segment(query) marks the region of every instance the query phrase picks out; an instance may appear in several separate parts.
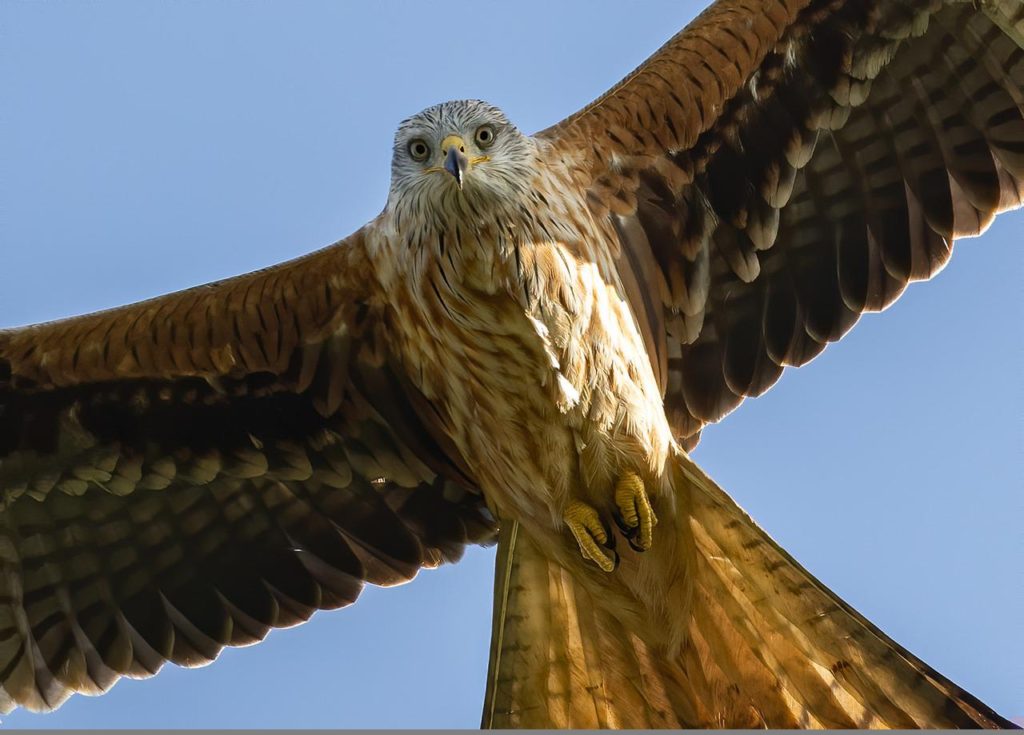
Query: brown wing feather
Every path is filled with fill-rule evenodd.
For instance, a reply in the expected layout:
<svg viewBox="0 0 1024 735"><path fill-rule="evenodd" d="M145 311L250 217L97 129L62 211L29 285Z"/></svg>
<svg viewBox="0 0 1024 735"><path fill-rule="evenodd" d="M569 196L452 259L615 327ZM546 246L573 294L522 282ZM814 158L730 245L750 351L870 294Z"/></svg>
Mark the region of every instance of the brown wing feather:
<svg viewBox="0 0 1024 735"><path fill-rule="evenodd" d="M0 333L0 352L15 384L43 389L113 380L244 376L263 372L282 375L304 347L322 344L338 330L358 330L362 325L359 310L365 310L373 275L364 248L365 231L359 231L345 240L304 257L277 266L111 310Z"/></svg>
<svg viewBox="0 0 1024 735"><path fill-rule="evenodd" d="M262 640L271 628L296 624L318 610L352 604L365 583L388 585L410 580L421 567L459 559L466 544L488 542L495 532L493 521L447 444L443 449L411 390L390 371L376 323L361 233L326 250L275 268L112 311L0 334L0 710L55 708L73 692L102 693L121 676L151 676L167 661L193 666L211 661L223 647Z"/></svg>
<svg viewBox="0 0 1024 735"><path fill-rule="evenodd" d="M949 259L954 237L979 234L998 213L1024 202L1024 6L1013 0L987 3L836 0L829 2L721 1L715 4L606 96L541 135L581 152L592 176L591 207L615 220L625 249L644 253L621 259L620 270L633 271L653 257L663 278L647 281L653 294L663 294L662 337L650 354L658 366L667 360L666 407L678 435L689 446L695 444L702 426L723 417L745 398L767 391L787 365L803 365L848 331L863 312L884 309L913 281L932 277ZM656 326L634 288L629 293L639 319Z"/></svg>

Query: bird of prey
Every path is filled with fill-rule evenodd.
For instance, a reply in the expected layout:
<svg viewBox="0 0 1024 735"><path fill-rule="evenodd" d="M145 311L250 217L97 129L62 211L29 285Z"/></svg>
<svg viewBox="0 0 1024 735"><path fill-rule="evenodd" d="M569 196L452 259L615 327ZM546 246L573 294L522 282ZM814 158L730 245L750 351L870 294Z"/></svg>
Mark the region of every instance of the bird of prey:
<svg viewBox="0 0 1024 735"><path fill-rule="evenodd" d="M194 666L320 610L352 603L365 582L391 585L459 555L468 543L499 542L491 665L483 722L487 726L1005 726L1010 723L896 644L812 577L752 522L688 457L702 430L843 335L863 312L887 307L911 281L930 277L948 260L955 237L977 234L1024 196L1024 11L1017 2L723 2L717 3L605 96L552 128L527 137L491 104L464 100L431 107L398 127L387 206L373 222L329 248L278 267L100 314L0 333L0 484L3 494L0 678L4 707L54 708L73 692L100 693L120 677L154 674L166 660Z"/></svg>

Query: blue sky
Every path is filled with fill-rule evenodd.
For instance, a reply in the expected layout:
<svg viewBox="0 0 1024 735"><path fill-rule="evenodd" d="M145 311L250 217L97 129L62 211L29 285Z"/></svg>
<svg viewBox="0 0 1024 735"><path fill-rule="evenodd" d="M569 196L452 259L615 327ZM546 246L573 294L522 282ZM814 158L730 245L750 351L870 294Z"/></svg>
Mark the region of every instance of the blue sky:
<svg viewBox="0 0 1024 735"><path fill-rule="evenodd" d="M650 54L699 11L700 2L534 2L458 4L294 2L8 2L0 5L0 328L109 307L272 264L335 241L380 212L387 192L391 138L400 119L444 98L477 97L496 103L526 132L543 128L590 101ZM961 242L950 266L931 284L915 286L886 314L866 317L845 340L707 433L695 457L777 539L822 580L911 651L1009 717L1024 715L1022 537L1023 382L1021 212L1002 217L983 239ZM194 671L169 667L153 680L122 682L102 698L75 697L50 717L13 713L3 723L20 727L356 726L473 727L479 723L489 630L493 550L473 550L460 565L424 574L404 588L368 590L355 606L272 635L257 647L228 651L210 667Z"/></svg>

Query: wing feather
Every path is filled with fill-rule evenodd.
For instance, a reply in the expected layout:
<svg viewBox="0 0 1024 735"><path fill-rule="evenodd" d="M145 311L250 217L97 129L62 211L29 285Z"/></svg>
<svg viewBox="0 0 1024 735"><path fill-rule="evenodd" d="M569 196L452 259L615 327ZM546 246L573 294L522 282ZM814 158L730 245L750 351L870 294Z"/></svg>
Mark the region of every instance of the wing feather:
<svg viewBox="0 0 1024 735"><path fill-rule="evenodd" d="M805 364L851 328L862 313L887 308L912 281L930 278L948 262L955 238L980 234L999 213L1024 202L1024 8L1014 0L976 4L954 0L922 2L890 0L773 1L719 0L609 93L541 135L582 155L592 182L589 201L595 213L613 217L625 253L618 267L662 297L662 315L652 321L650 305L627 289L639 320L656 336L648 352L657 367L667 354L665 404L679 438L692 447L705 423L720 420L746 397L760 395L778 379L784 366ZM652 258L662 273L659 281L637 267Z"/></svg>
<svg viewBox="0 0 1024 735"><path fill-rule="evenodd" d="M487 543L495 534L495 523L449 442L434 428L421 396L392 372L374 307L373 278L364 247L365 230L333 246L282 266L98 314L0 333L0 708L53 709L73 693L102 694L122 676L153 676L167 661L191 667L212 661L224 647L257 643L273 628L299 624L316 611L352 605L366 583L389 586L410 580L421 568L457 560L469 543Z"/></svg>

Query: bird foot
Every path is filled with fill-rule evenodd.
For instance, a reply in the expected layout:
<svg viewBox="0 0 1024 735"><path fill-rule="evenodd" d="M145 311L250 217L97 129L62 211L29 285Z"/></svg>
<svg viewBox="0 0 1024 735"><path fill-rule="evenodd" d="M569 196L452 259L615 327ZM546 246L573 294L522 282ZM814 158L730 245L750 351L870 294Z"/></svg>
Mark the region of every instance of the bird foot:
<svg viewBox="0 0 1024 735"><path fill-rule="evenodd" d="M614 495L615 504L618 510L616 522L633 549L637 551L645 551L651 548L653 541L653 529L658 521L651 504L643 482L639 476L632 472L625 472L618 480Z"/></svg>
<svg viewBox="0 0 1024 735"><path fill-rule="evenodd" d="M571 501L565 509L564 520L579 545L582 555L596 563L603 571L613 572L618 563L618 555L611 546L614 542L610 533L604 526L596 509L580 501Z"/></svg>

